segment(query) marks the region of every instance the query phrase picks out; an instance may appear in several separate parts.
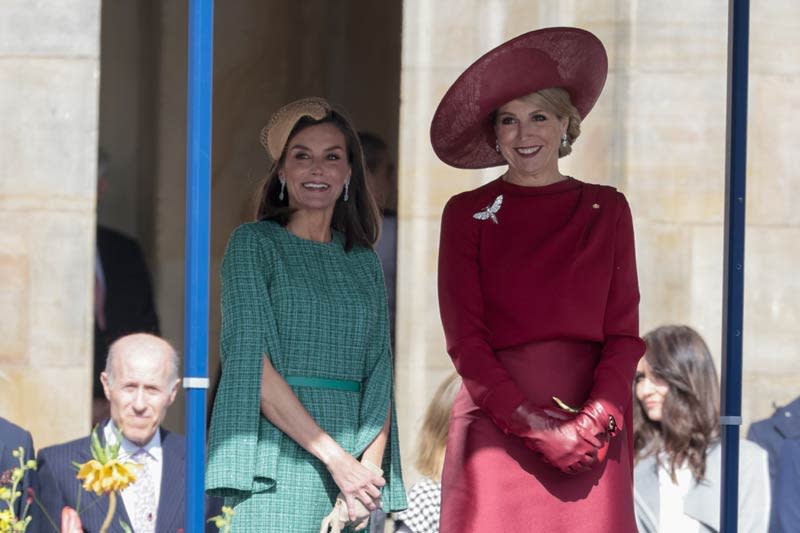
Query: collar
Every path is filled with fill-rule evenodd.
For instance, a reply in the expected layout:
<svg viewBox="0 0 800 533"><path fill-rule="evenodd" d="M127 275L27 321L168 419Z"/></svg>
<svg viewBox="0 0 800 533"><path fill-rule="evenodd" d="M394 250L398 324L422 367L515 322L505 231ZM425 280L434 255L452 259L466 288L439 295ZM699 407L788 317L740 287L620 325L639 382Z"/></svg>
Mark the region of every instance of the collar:
<svg viewBox="0 0 800 533"><path fill-rule="evenodd" d="M153 436L144 446L140 446L130 441L123 436L120 448L120 459L127 459L133 456L138 450L143 448L147 454L158 462L161 462L162 457L161 432L159 428ZM118 441L117 434L121 435L121 431L116 426L112 420L109 420L104 428L104 434L106 442L110 444L114 444Z"/></svg>

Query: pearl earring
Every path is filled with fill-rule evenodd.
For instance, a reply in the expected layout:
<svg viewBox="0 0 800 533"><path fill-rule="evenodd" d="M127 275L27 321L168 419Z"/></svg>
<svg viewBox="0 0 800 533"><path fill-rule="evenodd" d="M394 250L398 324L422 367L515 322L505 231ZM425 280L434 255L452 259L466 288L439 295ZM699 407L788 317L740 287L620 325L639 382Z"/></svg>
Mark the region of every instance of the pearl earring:
<svg viewBox="0 0 800 533"><path fill-rule="evenodd" d="M278 198L281 201L283 201L285 197L284 193L285 189L285 179L280 179L281 186L280 191Z"/></svg>

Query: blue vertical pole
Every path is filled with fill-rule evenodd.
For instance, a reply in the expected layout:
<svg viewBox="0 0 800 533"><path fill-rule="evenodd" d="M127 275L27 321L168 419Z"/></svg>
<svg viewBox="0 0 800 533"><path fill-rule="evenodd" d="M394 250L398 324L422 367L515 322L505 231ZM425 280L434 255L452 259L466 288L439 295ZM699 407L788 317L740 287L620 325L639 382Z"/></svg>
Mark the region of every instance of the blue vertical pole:
<svg viewBox="0 0 800 533"><path fill-rule="evenodd" d="M200 533L205 529L204 488L206 397L208 382L209 259L210 241L210 179L213 33L213 0L189 0L188 52L187 166L185 278L185 352L184 385L186 392L186 429L187 433L185 530L189 533Z"/></svg>
<svg viewBox="0 0 800 533"><path fill-rule="evenodd" d="M736 533L738 526L738 477L739 435L741 419L742 364L744 273L747 124L749 26L749 0L730 0L729 5L727 129L726 160L725 249L723 312L722 381L721 422L722 454L721 532Z"/></svg>

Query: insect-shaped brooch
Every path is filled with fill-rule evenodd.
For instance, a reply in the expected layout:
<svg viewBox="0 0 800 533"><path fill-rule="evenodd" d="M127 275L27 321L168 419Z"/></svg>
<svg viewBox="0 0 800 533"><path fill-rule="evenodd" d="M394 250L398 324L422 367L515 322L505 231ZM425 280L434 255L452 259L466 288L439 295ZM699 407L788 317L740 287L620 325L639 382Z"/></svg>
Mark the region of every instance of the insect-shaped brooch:
<svg viewBox="0 0 800 533"><path fill-rule="evenodd" d="M491 219L493 223L498 224L500 223L496 215L499 211L502 205L503 201L503 195L501 194L496 197L494 201L483 209L473 214L473 218L479 220L486 220Z"/></svg>

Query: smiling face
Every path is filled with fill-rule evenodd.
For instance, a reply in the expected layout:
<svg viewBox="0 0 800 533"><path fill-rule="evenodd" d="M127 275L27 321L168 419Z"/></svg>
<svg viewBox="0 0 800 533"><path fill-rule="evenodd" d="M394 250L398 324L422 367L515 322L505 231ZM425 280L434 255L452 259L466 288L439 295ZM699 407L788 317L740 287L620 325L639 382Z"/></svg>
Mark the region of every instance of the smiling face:
<svg viewBox="0 0 800 533"><path fill-rule="evenodd" d="M168 408L173 402L177 393L179 381L176 376L172 361L173 353L168 343L154 336L143 334L134 334L120 339L111 346L112 353L109 368L100 375L106 396L110 403L111 418L124 436L135 445L143 446L152 438L164 419Z"/></svg>
<svg viewBox="0 0 800 533"><path fill-rule="evenodd" d="M567 129L568 117L559 118L538 95L534 94L508 102L497 110L494 128L500 152L509 165L507 179L513 183L529 184L532 177L536 185L545 185L561 179L558 169L559 148L562 137Z"/></svg>
<svg viewBox="0 0 800 533"><path fill-rule="evenodd" d="M635 382L635 394L644 412L649 419L654 422L660 422L662 419L664 400L668 393L669 389L668 383L663 379L654 375L652 370L645 357L641 357L637 367Z"/></svg>
<svg viewBox="0 0 800 533"><path fill-rule="evenodd" d="M287 146L283 164L279 174L280 179L285 182L290 207L300 210L317 210L328 211L332 214L337 200L342 194L346 182L350 179L351 169L348 159L348 150L345 136L333 123L327 122L304 128L291 138Z"/></svg>

